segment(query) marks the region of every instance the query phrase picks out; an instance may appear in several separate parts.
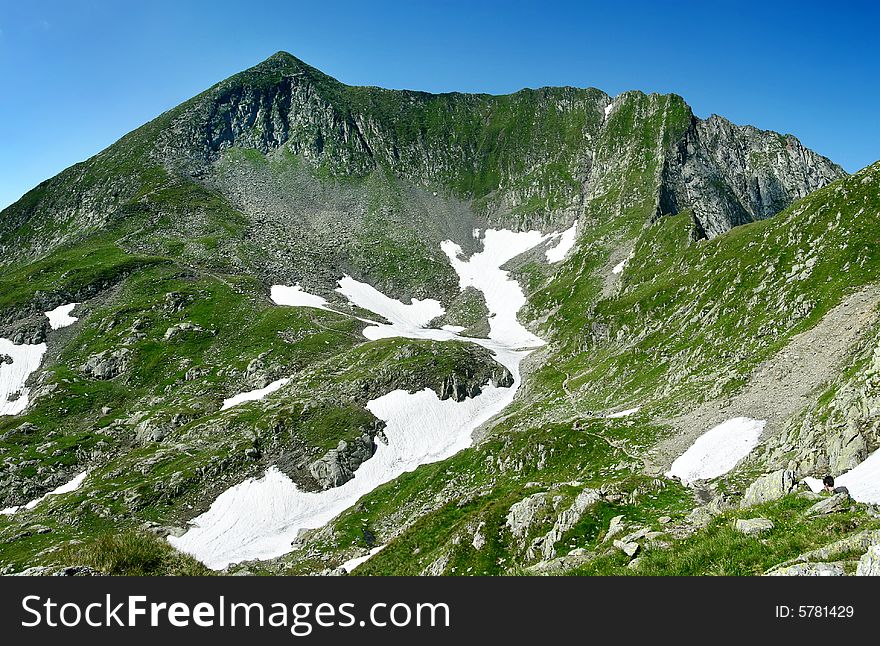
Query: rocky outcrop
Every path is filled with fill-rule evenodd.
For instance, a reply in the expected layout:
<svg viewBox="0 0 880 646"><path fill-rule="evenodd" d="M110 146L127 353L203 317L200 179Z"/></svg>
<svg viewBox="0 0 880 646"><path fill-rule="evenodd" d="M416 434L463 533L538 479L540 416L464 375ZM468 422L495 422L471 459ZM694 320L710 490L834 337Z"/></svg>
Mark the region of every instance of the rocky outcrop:
<svg viewBox="0 0 880 646"><path fill-rule="evenodd" d="M551 530L546 534L535 539L530 546L527 555L530 559L540 555L546 560L553 558L556 554L556 543L563 538L564 534L576 525L586 511L602 499L600 492L594 489L585 488L578 495L570 506L560 514Z"/></svg>
<svg viewBox="0 0 880 646"><path fill-rule="evenodd" d="M871 546L865 554L860 558L855 575L862 576L880 576L880 543Z"/></svg>
<svg viewBox="0 0 880 646"><path fill-rule="evenodd" d="M661 213L677 213L684 209L692 209L699 228L706 236L712 237L739 225L773 216L793 202L845 175L838 165L806 148L795 137L762 130L749 126L738 126L719 116L713 115L705 120L693 119L691 126L675 146L664 166L660 206Z"/></svg>
<svg viewBox="0 0 880 646"><path fill-rule="evenodd" d="M804 563L773 569L766 574L769 576L844 576L846 573L845 567L843 563L833 562L835 563Z"/></svg>
<svg viewBox="0 0 880 646"><path fill-rule="evenodd" d="M527 497L511 506L505 520L506 525L515 539L522 539L526 537L534 526L545 519L555 507L554 501L548 492L540 492Z"/></svg>
<svg viewBox="0 0 880 646"><path fill-rule="evenodd" d="M112 379L123 373L127 368L131 352L128 348L121 348L116 350L106 350L99 353L88 358L85 364L82 365L80 369L85 375L102 380L107 380Z"/></svg>
<svg viewBox="0 0 880 646"><path fill-rule="evenodd" d="M807 552L781 565L780 567L797 563L826 561L853 552L860 552L870 549L872 545L880 543L880 530L867 530L846 537L822 547Z"/></svg>
<svg viewBox="0 0 880 646"><path fill-rule="evenodd" d="M779 499L793 491L797 485L797 479L793 471L782 469L766 475L759 478L748 487L743 497L741 504L743 508Z"/></svg>
<svg viewBox="0 0 880 646"><path fill-rule="evenodd" d="M816 503L806 511L806 516L810 517L830 514L843 511L849 507L850 496L845 493L839 493L831 496Z"/></svg>
<svg viewBox="0 0 880 646"><path fill-rule="evenodd" d="M183 322L171 326L167 329L163 337L165 341L171 341L178 337L188 333L199 333L204 332L203 328L197 324L189 322Z"/></svg>
<svg viewBox="0 0 880 646"><path fill-rule="evenodd" d="M735 530L747 536L758 536L766 533L773 529L774 525L771 520L764 518L753 518L751 519L737 519L734 524Z"/></svg>
<svg viewBox="0 0 880 646"><path fill-rule="evenodd" d="M308 465L308 471L317 482L322 490L340 486L354 477L354 473L361 464L372 457L376 449L373 438L365 431L362 435L350 441L340 440L336 448L330 450L320 458L314 461Z"/></svg>

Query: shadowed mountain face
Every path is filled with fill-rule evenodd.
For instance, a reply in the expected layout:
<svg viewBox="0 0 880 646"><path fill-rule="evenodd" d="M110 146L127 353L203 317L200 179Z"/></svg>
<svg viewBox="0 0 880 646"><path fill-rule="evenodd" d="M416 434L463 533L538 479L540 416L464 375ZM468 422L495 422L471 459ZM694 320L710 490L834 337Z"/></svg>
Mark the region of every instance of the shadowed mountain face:
<svg viewBox="0 0 880 646"><path fill-rule="evenodd" d="M728 516L749 483L765 471L785 471L751 490L750 500L776 483L860 466L878 445L877 393L878 167L851 176L789 136L733 124L719 116L698 120L681 97L628 92L612 98L598 89L542 88L502 96L424 93L345 85L282 52L154 119L95 156L45 181L0 214L0 411L0 474L0 569L83 564L111 573L184 573L204 571L160 538L180 534L225 491L240 485L284 488L286 504L326 495L320 523L311 518L267 553L282 554L295 536L301 550L237 569L274 573L323 571L385 544L363 567L377 573L622 572L633 555L651 546L644 566L652 573L717 573L709 557L673 558L663 545L690 540L688 549L740 549L743 566L729 573L758 573L865 522L864 507L846 508L844 524L804 519L804 502L762 500L761 512L815 541L786 541L757 554L739 542ZM728 428L759 429L758 447L729 473L689 486L661 475L710 425L749 418ZM394 406L412 398L430 422L467 419L460 444L447 444L444 432L418 434ZM401 427L408 440L405 464L421 466L389 481L374 466L398 463L382 451L400 450ZM377 485L365 493L350 484L359 471ZM502 412L481 417L480 402L492 399ZM520 340L547 343L526 356ZM420 458L421 438L438 446ZM133 570L126 554L147 554ZM200 548L193 536L171 544ZM243 527L214 508L214 519ZM269 297L276 285L291 303Z"/></svg>

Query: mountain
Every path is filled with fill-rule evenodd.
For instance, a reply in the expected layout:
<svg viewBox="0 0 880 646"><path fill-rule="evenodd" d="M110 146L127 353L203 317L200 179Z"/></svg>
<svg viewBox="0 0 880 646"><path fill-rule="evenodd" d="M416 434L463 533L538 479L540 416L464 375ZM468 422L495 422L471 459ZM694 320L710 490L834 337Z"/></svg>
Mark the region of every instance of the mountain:
<svg viewBox="0 0 880 646"><path fill-rule="evenodd" d="M113 573L186 573L216 570L285 573L343 569L377 573L500 573L533 572L760 573L821 545L880 529L871 509L871 457L877 446L878 165L852 176L789 136L695 116L681 97L627 92L613 98L596 89L542 88L502 96L428 93L346 86L284 52L162 114L98 154L38 186L0 214L0 506L0 561L7 571L73 566ZM805 513L816 501L795 493L797 481L828 472L850 479L853 497L832 514ZM746 438L750 449L714 475L692 466L717 461L722 448L698 461L689 450L704 433L733 420L725 439ZM734 519L747 520L759 512L777 524L764 544L731 528ZM720 547L739 556L719 566Z"/></svg>

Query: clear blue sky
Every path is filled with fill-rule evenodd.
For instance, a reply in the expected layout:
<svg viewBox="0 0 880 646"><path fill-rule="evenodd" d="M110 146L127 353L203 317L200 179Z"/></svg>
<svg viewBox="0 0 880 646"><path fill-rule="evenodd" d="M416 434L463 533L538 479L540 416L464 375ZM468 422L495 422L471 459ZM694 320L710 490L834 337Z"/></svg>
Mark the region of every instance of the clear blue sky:
<svg viewBox="0 0 880 646"><path fill-rule="evenodd" d="M127 132L227 76L255 64L282 49L347 83L437 91L507 92L545 85L595 86L613 95L628 89L682 94L700 117L718 112L736 122L796 134L805 144L853 171L880 159L880 11L873 2L773 2L654 2L626 1L442 2L334 1L305 2L149 0L144 2L0 0L0 209L41 181L101 150Z"/></svg>

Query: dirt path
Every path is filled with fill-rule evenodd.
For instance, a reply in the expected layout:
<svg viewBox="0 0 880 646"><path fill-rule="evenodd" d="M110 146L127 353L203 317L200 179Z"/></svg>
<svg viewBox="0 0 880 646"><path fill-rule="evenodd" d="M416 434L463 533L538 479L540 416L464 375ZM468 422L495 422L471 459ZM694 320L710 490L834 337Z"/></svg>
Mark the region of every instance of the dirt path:
<svg viewBox="0 0 880 646"><path fill-rule="evenodd" d="M662 442L646 456L646 472L661 473L667 470L673 460L684 452L702 433L731 418L742 416L767 420L762 440L782 431L788 418L800 411L818 395L817 389L837 376L841 366L852 353L856 344L879 318L880 285L872 285L847 297L827 314L816 326L792 338L791 342L777 354L756 367L743 389L728 399L718 399L704 403L688 413L665 421L679 431L678 435Z"/></svg>

